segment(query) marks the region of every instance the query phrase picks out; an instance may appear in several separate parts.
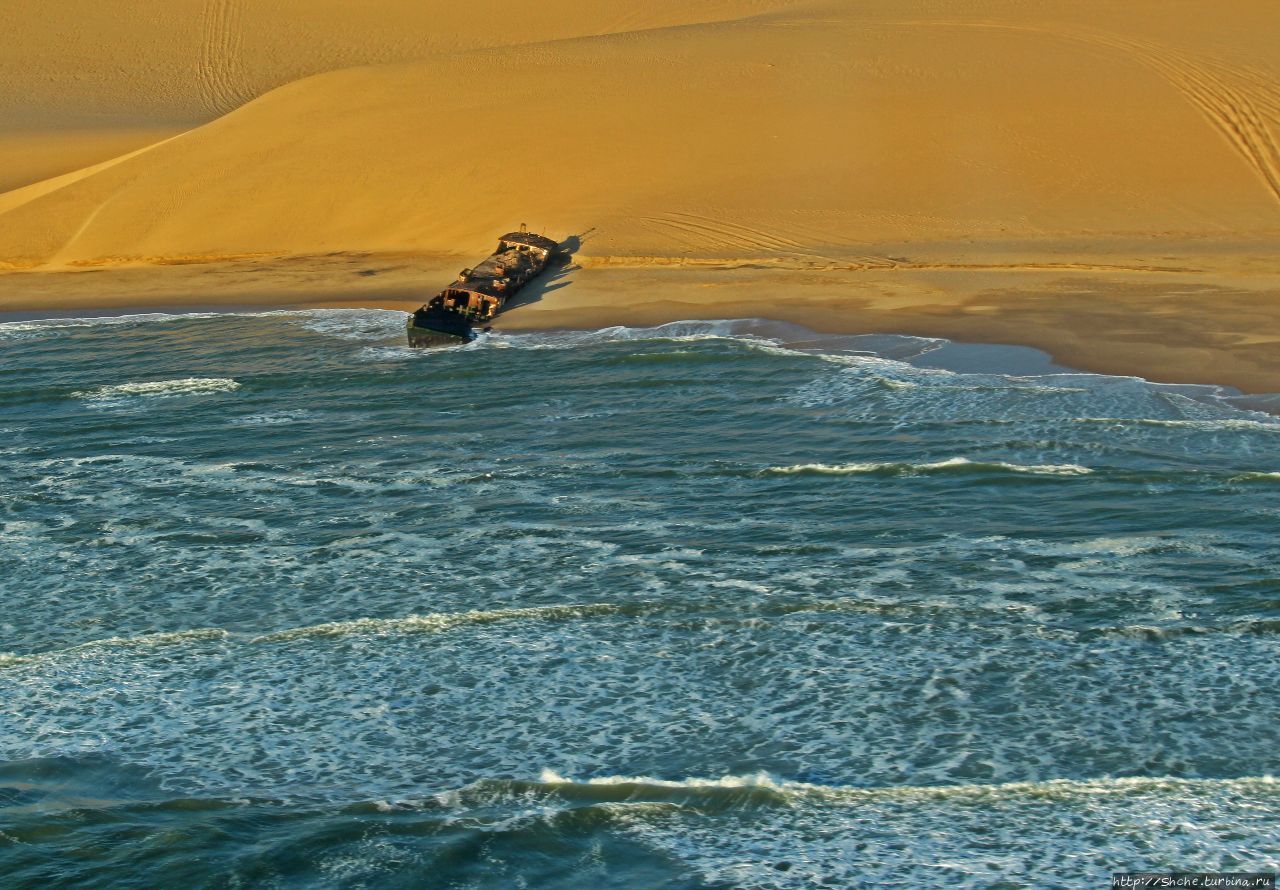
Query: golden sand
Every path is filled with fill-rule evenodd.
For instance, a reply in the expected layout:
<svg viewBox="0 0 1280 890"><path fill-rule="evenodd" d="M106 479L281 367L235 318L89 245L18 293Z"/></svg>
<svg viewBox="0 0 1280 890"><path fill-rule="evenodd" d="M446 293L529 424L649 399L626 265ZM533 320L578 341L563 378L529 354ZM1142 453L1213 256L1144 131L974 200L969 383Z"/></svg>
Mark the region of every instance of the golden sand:
<svg viewBox="0 0 1280 890"><path fill-rule="evenodd" d="M1089 369L1280 391L1280 256L1280 20L1270 2L1015 2L1011 0L732 0L634 3L554 0L513 18L509 4L326 0L141 2L127 18L103 4L66 0L56 21L31 0L0 0L11 27L0 39L0 189L0 310L226 303L416 304L520 221L574 243L578 266L503 319L506 328L757 315L848 331L880 330L1042 346L1064 362Z"/></svg>

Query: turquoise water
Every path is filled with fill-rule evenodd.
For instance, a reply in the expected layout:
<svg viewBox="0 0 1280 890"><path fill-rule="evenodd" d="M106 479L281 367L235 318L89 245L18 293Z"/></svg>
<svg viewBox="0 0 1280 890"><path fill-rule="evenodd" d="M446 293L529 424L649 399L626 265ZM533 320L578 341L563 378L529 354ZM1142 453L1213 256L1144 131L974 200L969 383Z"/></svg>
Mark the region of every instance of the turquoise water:
<svg viewBox="0 0 1280 890"><path fill-rule="evenodd" d="M689 322L647 329L489 336L461 350L407 350L399 312L324 311L15 322L0 325L0 860L3 886L220 887L1101 887L1114 869L1273 870L1280 866L1280 732L1280 419L1246 410L1218 390L1067 372L1024 377L929 368L956 346L910 337L826 337L763 322Z"/></svg>

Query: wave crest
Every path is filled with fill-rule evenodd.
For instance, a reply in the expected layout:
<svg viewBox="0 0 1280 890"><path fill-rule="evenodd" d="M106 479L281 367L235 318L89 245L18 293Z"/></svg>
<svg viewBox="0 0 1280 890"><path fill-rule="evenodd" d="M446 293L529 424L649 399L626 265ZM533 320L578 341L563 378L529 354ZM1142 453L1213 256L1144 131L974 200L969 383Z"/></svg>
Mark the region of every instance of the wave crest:
<svg viewBox="0 0 1280 890"><path fill-rule="evenodd" d="M1263 482L1267 481L1280 482L1280 472L1262 471L1251 471L1232 477L1231 481L1259 481Z"/></svg>
<svg viewBox="0 0 1280 890"><path fill-rule="evenodd" d="M508 621L570 621L651 611L654 607L643 604L631 605L601 603L597 604L575 604L414 615L396 618L364 618L291 628L241 639L250 644L275 643L318 638L338 638L348 636L446 632L454 628ZM0 653L0 668L43 662L53 659L111 652L146 652L168 646L227 640L234 636L229 631L219 628L198 628L189 630L149 634L136 637L114 637L91 641L67 648L28 654Z"/></svg>
<svg viewBox="0 0 1280 890"><path fill-rule="evenodd" d="M296 639L320 637L336 637L361 634L410 633L416 632L435 633L462 626L521 620L571 620L620 614L625 607L612 604L574 604L549 606L470 611L453 613L433 613L381 619L365 618L314 625L270 633L252 638L253 643L286 641Z"/></svg>
<svg viewBox="0 0 1280 890"><path fill-rule="evenodd" d="M923 463L899 462L858 462L842 464L811 463L769 467L764 473L774 475L869 475L902 476L954 473L1012 473L1066 477L1088 475L1095 471L1091 468L1075 464L1053 464L1027 465L997 461L976 461L960 457L940 461Z"/></svg>
<svg viewBox="0 0 1280 890"><path fill-rule="evenodd" d="M708 778L693 777L672 780L643 776L601 776L580 780L571 779L552 769L544 768L537 780L486 780L445 795L467 798L469 792L498 791L550 791L560 795L589 798L599 803L661 800L679 804L694 800L722 798L725 803L848 805L886 800L919 800L985 801L1025 798L1062 800L1122 796L1155 792L1193 794L1213 790L1274 794L1280 791L1280 782L1270 775L1227 778L1137 777L1065 778L999 783L970 783L943 785L836 786L779 778L764 772Z"/></svg>
<svg viewBox="0 0 1280 890"><path fill-rule="evenodd" d="M1211 432L1226 431L1251 431L1280 433L1280 418L1269 418L1257 412L1249 412L1258 415L1260 419L1220 417L1216 418L1179 418L1175 419L1134 417L1086 417L1074 418L1072 422L1083 425L1126 427L1160 427Z"/></svg>
<svg viewBox="0 0 1280 890"><path fill-rule="evenodd" d="M197 629L149 634L136 637L114 637L94 640L63 649L28 654L0 653L0 668L41 663L53 658L61 658L99 654L106 652L143 652L163 647L198 642L206 642L222 640L231 636L227 631L216 628L197 628Z"/></svg>
<svg viewBox="0 0 1280 890"><path fill-rule="evenodd" d="M240 388L241 384L234 379L189 377L185 378L155 381L133 382L114 385L105 385L93 389L73 392L72 396L96 403L118 402L132 398L160 398L233 391Z"/></svg>

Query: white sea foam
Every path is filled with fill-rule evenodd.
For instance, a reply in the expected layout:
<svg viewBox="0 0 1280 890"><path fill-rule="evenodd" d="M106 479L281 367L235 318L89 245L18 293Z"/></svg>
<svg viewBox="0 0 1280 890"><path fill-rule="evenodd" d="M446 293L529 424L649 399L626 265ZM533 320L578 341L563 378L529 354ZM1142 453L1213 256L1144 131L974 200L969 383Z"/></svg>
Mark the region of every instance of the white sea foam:
<svg viewBox="0 0 1280 890"><path fill-rule="evenodd" d="M211 313L207 312L175 313L156 312L106 316L70 318L52 318L0 323L0 340L13 339L28 339L41 336L56 335L68 329L127 326L217 318L232 313Z"/></svg>
<svg viewBox="0 0 1280 890"><path fill-rule="evenodd" d="M892 355L886 362L922 355L950 341L904 335L870 335L850 336L817 334L799 326L757 318L685 320L650 326L613 326L591 330L564 330L506 333L500 331L481 335L467 347L475 349L547 349L566 350L606 344L657 342L690 343L713 341L730 342L754 351L783 356L795 356L846 364L862 360L871 361L881 360L877 353Z"/></svg>
<svg viewBox="0 0 1280 890"><path fill-rule="evenodd" d="M1167 777L1106 777L1095 779L1051 779L1036 781L946 784L942 785L837 786L786 779L764 772L720 776L715 778L695 777L673 780L642 776L605 775L581 779L568 778L553 768L543 768L537 782L548 786L623 787L632 789L689 790L718 789L760 789L798 800L851 803L888 799L949 800L1030 797L1043 800L1053 798L1119 796L1152 791L1194 794L1218 790L1280 793L1280 781L1270 775L1222 779Z"/></svg>
<svg viewBox="0 0 1280 890"><path fill-rule="evenodd" d="M1231 481L1280 481L1280 472L1260 471L1241 473L1233 477Z"/></svg>
<svg viewBox="0 0 1280 890"><path fill-rule="evenodd" d="M652 611L657 607L638 604L628 606L602 603L598 604L573 604L467 611L452 613L432 613L392 618L361 618L293 628L244 638L245 644L269 644L311 639L440 633L464 626L527 621L571 621ZM66 660L113 651L123 655L146 656L164 648L233 639L228 631L218 628L197 628L182 631L147 634L134 637L113 637L90 641L67 648L32 654L0 653L0 667L38 663L54 664ZM16 536L24 530L19 525L36 528L34 523L5 523L4 534Z"/></svg>
<svg viewBox="0 0 1280 890"><path fill-rule="evenodd" d="M708 884L768 890L821 886L944 886L977 890L993 886L1089 886L1108 881L1117 864L1186 863L1208 871L1226 871L1245 863L1257 868L1273 869L1278 861L1268 829L1280 811L1276 782L1266 777L1229 779L1129 778L1043 781L1028 783L880 789L781 789L738 803L743 790L725 792L727 800L704 801L694 790L655 795L603 803L616 825L648 847L674 857ZM769 805L776 794L784 805Z"/></svg>
<svg viewBox="0 0 1280 890"><path fill-rule="evenodd" d="M1202 431L1253 431L1275 433L1280 433L1280 418L1271 418L1265 415L1258 418L1240 418L1222 417L1210 419L1168 419L1154 418L1084 417L1073 419L1074 423L1110 426L1138 426L1161 427Z"/></svg>
<svg viewBox="0 0 1280 890"><path fill-rule="evenodd" d="M413 349L406 346L368 347L360 355L373 360L392 360L434 356L459 350L512 349L535 350L568 350L609 343L654 341L689 342L716 340L731 340L754 346L778 346L778 341L752 331L763 323L756 320L681 321L646 327L612 326L600 329L521 332L479 332L473 341L444 349ZM403 336L405 313L387 310L343 310L333 309L293 313L304 327L315 332L351 340L382 340L395 336Z"/></svg>
<svg viewBox="0 0 1280 890"><path fill-rule="evenodd" d="M377 309L357 309L318 309L280 313L284 317L295 318L306 330L341 339L362 341L387 339L395 336L404 337L407 314L401 311Z"/></svg>
<svg viewBox="0 0 1280 890"><path fill-rule="evenodd" d="M915 358L939 347L949 341L898 335L881 335L854 337L818 335L797 326L760 319L682 320L653 326L612 326L599 329L520 332L479 332L472 342L444 348L416 349L405 346L371 346L361 350L360 357L370 361L400 361L438 357L462 350L573 350L602 345L616 344L725 342L766 354L814 359L839 365L882 359L869 350L884 350L898 357ZM342 334L350 339L385 339L389 329L373 323L355 327ZM317 323L308 322L306 326L329 333L340 332L343 319L335 317ZM865 352L855 347L858 342L866 340ZM948 374L952 372L938 370L933 373ZM824 345L828 340L841 345Z"/></svg>
<svg viewBox="0 0 1280 890"><path fill-rule="evenodd" d="M742 759L820 765L822 776L800 784L961 784L1033 781L1064 768L1102 774L1148 756L1203 773L1263 756L1274 675L1277 635L1222 632L1179 638L1180 654L1196 671L1163 670L1168 655L1138 638L1110 632L1089 640L1087 671L1074 662L1082 651L1075 634L1045 625L1043 615L964 608L965 598L992 599L980 577L970 591L951 595L955 609L793 608L762 593L751 607L736 591L719 605L681 602L523 607L339 622L250 637L209 630L103 641L73 649L7 659L0 716L0 744L20 757L104 748L158 770L178 787L260 792L357 784L373 796L457 786L475 775L525 775L531 762L553 763L560 776L587 775L612 762L618 775L643 777L658 762L711 770L707 783L768 785L782 780L733 769ZM1162 735L1156 748L1145 727L1176 724L1187 709L1240 728L1230 739L1198 734ZM1020 598L1030 586L1058 591L1074 576L1022 572L1005 595ZM1100 702L1120 685L1144 710L1116 709ZM235 756L247 736L268 753L259 760ZM1089 600L1086 587L1061 592L1077 613ZM413 778L432 763L429 783Z"/></svg>
<svg viewBox="0 0 1280 890"><path fill-rule="evenodd" d="M591 330L569 330L520 333L495 333L479 338L474 345L483 348L552 349L572 349L607 343L653 341L692 342L714 340L733 340L751 344L778 345L775 340L752 333L753 320L722 320L680 321L645 327L632 327L620 325Z"/></svg>
<svg viewBox="0 0 1280 890"><path fill-rule="evenodd" d="M1229 392L1215 385L1168 385L1152 383L1141 378L1072 372L1030 376L962 372L920 366L885 356L832 355L826 358L840 368L800 386L786 399L795 404L869 422L902 422L904 418L932 423L1013 424L1028 428L1043 426L1046 439L1062 440L1082 437L1072 429L1103 424L1127 430L1155 427L1213 432L1274 432L1280 429L1280 418L1233 404Z"/></svg>
<svg viewBox="0 0 1280 890"><path fill-rule="evenodd" d="M553 769L545 768L540 771L539 780L541 784L560 786L568 785L605 786L635 786L668 789L693 789L716 788L730 789L745 788L760 788L775 791L790 791L803 793L821 790L822 786L778 779L764 772L740 775L728 775L717 778L700 778L694 777L678 780L667 780L644 776L600 776L579 780L565 777Z"/></svg>
<svg viewBox="0 0 1280 890"><path fill-rule="evenodd" d="M260 643L276 642L316 637L338 637L352 635L369 635L443 632L457 627L508 621L521 621L572 620L619 614L623 610L615 604L570 604L565 605L487 610L474 610L457 613L439 613L382 619L356 619L291 629L253 637L251 642Z"/></svg>
<svg viewBox="0 0 1280 890"><path fill-rule="evenodd" d="M98 657L108 653L142 656L160 649L175 646L186 646L190 644L228 639L228 631L216 628L198 628L189 630L150 634L134 637L114 637L91 641L51 652L30 654L0 653L0 668L22 665L43 664L87 657Z"/></svg>
<svg viewBox="0 0 1280 890"><path fill-rule="evenodd" d="M234 391L242 385L233 378L184 378L154 381L132 382L121 384L101 386L91 390L72 392L73 396L98 404L113 404L141 398L163 398Z"/></svg>
<svg viewBox="0 0 1280 890"><path fill-rule="evenodd" d="M919 463L901 462L858 462L842 464L810 463L770 467L765 472L770 474L789 475L815 474L820 475L847 475L870 474L899 475L922 475L955 471L978 472L1004 472L1054 476L1079 476L1094 473L1092 468L1074 464L1059 464L1027 465L997 461L976 461L960 457L934 462Z"/></svg>
<svg viewBox="0 0 1280 890"><path fill-rule="evenodd" d="M437 358L452 350L462 347L438 347L427 349L410 347L406 345L366 346L359 351L358 358L362 360L371 362L410 361Z"/></svg>
<svg viewBox="0 0 1280 890"><path fill-rule="evenodd" d="M271 426L292 424L314 419L317 415L313 412L303 409L293 409L280 411L264 412L235 418L230 422L238 426Z"/></svg>
<svg viewBox="0 0 1280 890"><path fill-rule="evenodd" d="M403 334L406 313L393 310L357 309L287 309L245 312L195 312L173 313L159 312L72 318L52 318L0 323L0 339L24 339L61 334L70 329L88 329L104 327L123 327L235 318L277 318L297 323L313 332L349 340L375 340Z"/></svg>
<svg viewBox="0 0 1280 890"><path fill-rule="evenodd" d="M470 829L505 837L521 832L554 833L569 808L606 832L620 832L665 863L680 862L680 884L693 882L767 890L813 887L940 885L976 890L993 886L1032 886L1026 876L1058 886L1104 885L1117 865L1173 861L1216 872L1246 863L1255 868L1275 868L1271 826L1280 811L1280 786L1269 776L1199 779L1160 776L1115 778L1051 779L1030 782L852 787L793 781L763 773L729 774L719 778L675 780L623 775L573 781L550 769L537 782L486 779L449 792L374 804L379 811L424 811L436 818L465 819ZM510 864L496 845L492 864L499 869Z"/></svg>

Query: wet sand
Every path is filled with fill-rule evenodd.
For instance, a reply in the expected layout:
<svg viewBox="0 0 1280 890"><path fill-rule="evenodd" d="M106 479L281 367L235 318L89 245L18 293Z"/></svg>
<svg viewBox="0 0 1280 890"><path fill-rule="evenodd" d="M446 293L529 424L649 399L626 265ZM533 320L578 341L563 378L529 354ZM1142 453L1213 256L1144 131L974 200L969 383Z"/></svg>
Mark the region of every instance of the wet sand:
<svg viewBox="0 0 1280 890"><path fill-rule="evenodd" d="M1126 275L1045 271L989 275L908 270L859 276L813 275L802 279L762 270L727 270L711 277L703 272L592 273L587 269L580 284L502 318L502 330L649 324L685 318L763 317L798 323L823 332L908 334L978 343L1018 344L1042 349L1063 365L1101 373L1139 376L1158 382L1223 384L1251 393L1280 392L1280 276L1266 275L1231 281L1156 273Z"/></svg>

